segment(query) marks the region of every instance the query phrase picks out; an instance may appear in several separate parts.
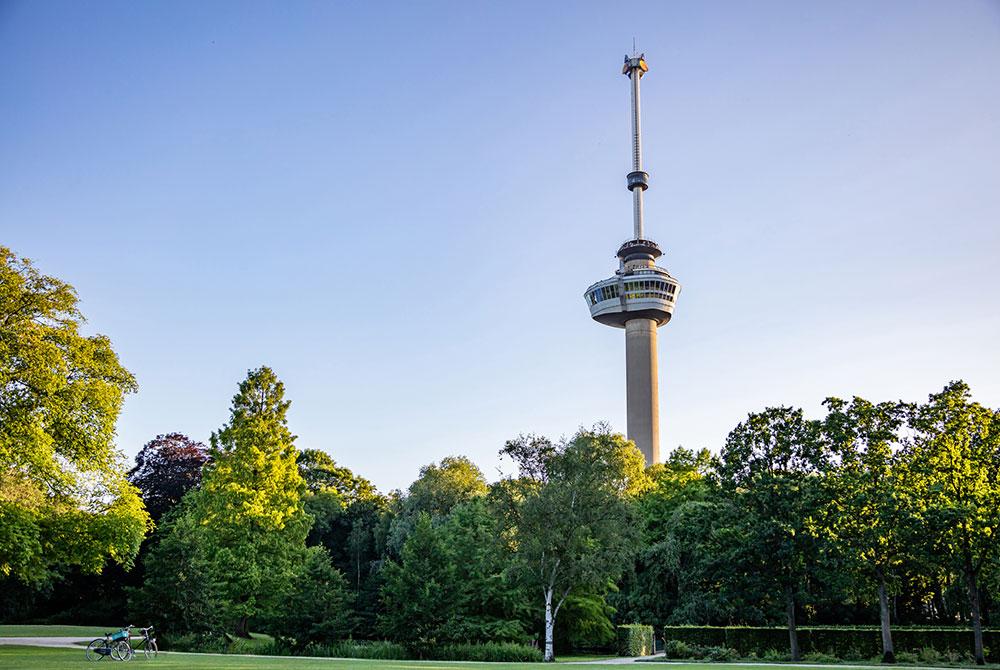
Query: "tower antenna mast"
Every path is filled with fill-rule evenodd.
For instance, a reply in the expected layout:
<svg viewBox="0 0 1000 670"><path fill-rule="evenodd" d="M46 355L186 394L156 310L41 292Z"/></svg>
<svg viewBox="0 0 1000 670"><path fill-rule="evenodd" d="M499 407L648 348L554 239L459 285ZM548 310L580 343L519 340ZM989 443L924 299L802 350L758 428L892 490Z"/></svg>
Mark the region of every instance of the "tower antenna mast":
<svg viewBox="0 0 1000 670"><path fill-rule="evenodd" d="M634 239L644 239L644 226L643 193L648 187L649 175L643 170L642 159L641 128L640 82L643 75L649 70L644 57L644 53L637 56L626 57L623 72L631 81L631 118L632 140L632 170L627 176L627 185L633 196L633 225Z"/></svg>

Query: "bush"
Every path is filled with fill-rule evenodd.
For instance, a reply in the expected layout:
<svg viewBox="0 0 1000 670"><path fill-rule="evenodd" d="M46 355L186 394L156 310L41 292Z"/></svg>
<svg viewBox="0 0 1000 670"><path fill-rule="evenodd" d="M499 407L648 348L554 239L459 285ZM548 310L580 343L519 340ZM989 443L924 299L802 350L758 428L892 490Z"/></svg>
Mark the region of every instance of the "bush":
<svg viewBox="0 0 1000 670"><path fill-rule="evenodd" d="M802 659L804 662L824 664L835 663L839 662L841 659L833 655L821 652L811 652L804 655ZM880 657L876 662L881 661Z"/></svg>
<svg viewBox="0 0 1000 670"><path fill-rule="evenodd" d="M305 656L315 656L341 658L351 658L375 660L403 660L411 658L405 646L397 643L386 641L372 641L342 640L327 644L314 644L308 646L299 654ZM278 651L273 655L286 655L287 652Z"/></svg>
<svg viewBox="0 0 1000 670"><path fill-rule="evenodd" d="M371 641L343 640L327 644L310 644L302 648L289 643L276 641L258 648L257 653L263 655L288 655L312 657L345 658L376 660L405 660L417 658L432 660L464 661L527 662L542 662L542 655L539 650L527 645L503 642L476 644L456 644L408 646L388 641Z"/></svg>
<svg viewBox="0 0 1000 670"><path fill-rule="evenodd" d="M505 642L490 642L477 644L449 644L437 648L431 657L434 660L461 661L510 662L541 662L543 658L542 652L538 649L528 645Z"/></svg>
<svg viewBox="0 0 1000 670"><path fill-rule="evenodd" d="M704 649L704 658L710 661L717 662L731 662L739 659L739 654L735 649L724 647L708 647Z"/></svg>
<svg viewBox="0 0 1000 670"><path fill-rule="evenodd" d="M690 647L721 647L735 649L742 658L754 655L769 660L787 660L788 633L786 628L772 627L714 627L670 626L663 629L663 638L684 643ZM881 656L882 651L880 630L877 626L857 627L804 627L797 630L802 654L821 654L843 660L859 661ZM959 628L899 628L893 628L893 637L897 660L902 652L910 652L918 661L922 653L929 660L937 653L937 660L921 662L932 663L951 662L951 658L963 659L972 652L973 638L971 630ZM988 662L1000 662L1000 655L992 650L1000 649L1000 630L984 631L984 641L988 650L986 656Z"/></svg>
<svg viewBox="0 0 1000 670"><path fill-rule="evenodd" d="M784 653L774 649L766 649L762 655L762 660L769 662L784 662L790 660L788 653Z"/></svg>
<svg viewBox="0 0 1000 670"><path fill-rule="evenodd" d="M683 659L708 660L716 662L729 662L737 660L741 657L736 650L728 647L691 645L679 640L670 640L665 643L664 652L665 658L676 659Z"/></svg>
<svg viewBox="0 0 1000 670"><path fill-rule="evenodd" d="M617 625L617 652L619 656L644 656L654 654L654 635L653 626L638 624Z"/></svg>
<svg viewBox="0 0 1000 670"><path fill-rule="evenodd" d="M664 650L664 654L666 658L675 659L686 659L693 658L691 646L680 640L670 640L665 643Z"/></svg>

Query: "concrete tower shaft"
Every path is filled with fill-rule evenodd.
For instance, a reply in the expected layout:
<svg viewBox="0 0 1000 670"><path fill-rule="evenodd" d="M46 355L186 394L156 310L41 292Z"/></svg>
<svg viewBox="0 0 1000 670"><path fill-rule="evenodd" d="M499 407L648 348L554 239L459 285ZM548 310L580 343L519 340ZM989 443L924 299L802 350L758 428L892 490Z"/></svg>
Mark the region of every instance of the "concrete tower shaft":
<svg viewBox="0 0 1000 670"><path fill-rule="evenodd" d="M627 435L644 454L647 465L659 462L659 408L658 387L657 322L651 319L638 318L627 321L625 325L626 341L627 430Z"/></svg>
<svg viewBox="0 0 1000 670"><path fill-rule="evenodd" d="M627 174L626 183L633 200L633 239L624 242L618 250L619 267L614 276L591 285L585 295L593 319L603 324L625 329L626 341L627 433L644 455L647 464L659 462L659 420L657 328L669 322L673 313L675 301L680 292L680 284L663 268L656 266L656 260L663 254L658 245L645 237L643 197L649 182L649 175L643 169L641 135L640 80L648 70L644 55L625 57L623 72L631 81L631 107L632 171Z"/></svg>

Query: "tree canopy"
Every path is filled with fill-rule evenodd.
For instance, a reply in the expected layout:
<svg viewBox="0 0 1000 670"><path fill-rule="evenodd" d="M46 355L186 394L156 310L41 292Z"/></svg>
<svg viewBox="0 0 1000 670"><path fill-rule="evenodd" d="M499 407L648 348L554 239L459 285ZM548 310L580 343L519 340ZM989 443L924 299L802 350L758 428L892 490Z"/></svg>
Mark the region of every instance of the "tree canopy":
<svg viewBox="0 0 1000 670"><path fill-rule="evenodd" d="M126 566L131 564L150 523L136 489L125 480L122 459L114 447L115 425L125 395L136 390L136 381L119 361L107 337L80 333L84 321L73 286L38 271L31 262L0 246L0 574L26 581L45 580L59 570L77 565L86 572L99 572L108 560Z"/></svg>

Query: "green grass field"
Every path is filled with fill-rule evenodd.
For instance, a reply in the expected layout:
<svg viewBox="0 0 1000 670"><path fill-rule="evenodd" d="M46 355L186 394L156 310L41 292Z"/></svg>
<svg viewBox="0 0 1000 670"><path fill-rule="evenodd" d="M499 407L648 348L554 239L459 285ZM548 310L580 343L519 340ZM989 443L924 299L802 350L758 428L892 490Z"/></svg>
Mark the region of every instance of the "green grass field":
<svg viewBox="0 0 1000 670"><path fill-rule="evenodd" d="M543 665L536 663L472 663L433 661L399 661L345 660L314 658L300 658L290 659L244 656L219 656L179 653L162 653L153 661L147 661L140 656L131 661L126 667L132 668L147 667L159 670L206 670L210 669L229 670L322 670L334 668L348 670L482 670L487 667L491 670L539 670ZM55 669L80 670L104 667L114 668L120 665L112 661L89 662L85 659L83 650L9 646L0 646L0 670L51 670ZM710 666L677 666L677 670L709 670ZM607 666L582 666L587 667L611 667Z"/></svg>
<svg viewBox="0 0 1000 670"><path fill-rule="evenodd" d="M226 656L180 653L162 653L155 661L147 661L139 656L126 667L148 667L152 670L325 670L329 669L358 670L538 670L545 665L538 663L485 663L425 661L347 660L316 658L297 658L291 659L232 655ZM119 664L111 661L89 662L85 659L83 650L0 645L0 670L80 670L104 667L117 668ZM666 664L671 670L761 670L769 667L782 670L814 670L818 667L826 667L832 670L844 670L862 667L857 665L827 666L784 664L761 664L723 663L713 664L677 662ZM629 665L638 670L665 667L661 663ZM578 666L582 668L602 668L623 667L603 664ZM595 657L563 657L562 662L591 659ZM898 666L903 669L916 670L916 666Z"/></svg>
<svg viewBox="0 0 1000 670"><path fill-rule="evenodd" d="M92 638L101 636L107 632L118 630L119 626L98 627L90 626L55 625L0 625L0 637L88 637Z"/></svg>

